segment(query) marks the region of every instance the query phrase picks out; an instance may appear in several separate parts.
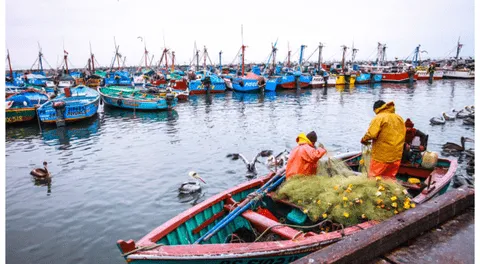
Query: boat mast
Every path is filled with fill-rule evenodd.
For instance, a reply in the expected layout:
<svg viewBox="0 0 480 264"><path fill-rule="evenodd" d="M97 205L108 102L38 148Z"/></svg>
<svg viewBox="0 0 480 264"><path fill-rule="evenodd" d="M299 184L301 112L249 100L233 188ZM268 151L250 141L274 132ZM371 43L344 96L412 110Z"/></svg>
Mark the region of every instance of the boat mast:
<svg viewBox="0 0 480 264"><path fill-rule="evenodd" d="M322 50L324 46L320 41L319 43L319 48L318 46L319 51L318 62L318 71L319 73L322 68L321 64L322 58Z"/></svg>
<svg viewBox="0 0 480 264"><path fill-rule="evenodd" d="M273 74L275 74L275 70L276 68L275 64L276 54L277 50L275 46L272 46L272 62Z"/></svg>
<svg viewBox="0 0 480 264"><path fill-rule="evenodd" d="M222 51L220 51L219 54L219 67L220 71L222 71L222 67L221 60Z"/></svg>
<svg viewBox="0 0 480 264"><path fill-rule="evenodd" d="M200 70L199 69L199 51L200 50L196 49L196 62L197 60L196 67L196 71Z"/></svg>
<svg viewBox="0 0 480 264"><path fill-rule="evenodd" d="M7 56L9 67L9 69L12 80L13 82L13 71L11 65L10 57L9 55L9 51L7 48Z"/></svg>
<svg viewBox="0 0 480 264"><path fill-rule="evenodd" d="M173 73L174 69L175 56L175 52L173 51L172 51L172 65L171 70Z"/></svg>
<svg viewBox="0 0 480 264"><path fill-rule="evenodd" d="M148 52L146 48L146 42L144 37L144 50L145 56L144 54L145 60L145 67L148 68Z"/></svg>
<svg viewBox="0 0 480 264"><path fill-rule="evenodd" d="M116 40L114 36L114 43L116 50L115 57L117 61L117 70L121 69L120 68L120 57L118 52L119 46L116 45Z"/></svg>
<svg viewBox="0 0 480 264"><path fill-rule="evenodd" d="M458 62L459 54L460 53L462 46L463 48L463 44L460 44L460 36L458 39L457 46L456 59Z"/></svg>
<svg viewBox="0 0 480 264"><path fill-rule="evenodd" d="M88 43L90 44L90 49L91 61L92 73L96 72L95 71L94 58L94 54L92 53L91 44L92 43Z"/></svg>
<svg viewBox="0 0 480 264"><path fill-rule="evenodd" d="M356 52L357 53L359 49L355 49L354 46L354 42L352 42L352 66L356 56Z"/></svg>
<svg viewBox="0 0 480 264"><path fill-rule="evenodd" d="M414 53L412 60L412 64L414 67L417 66L419 57L419 52L420 52L419 50L421 45L420 44L415 48Z"/></svg>
<svg viewBox="0 0 480 264"><path fill-rule="evenodd" d="M300 53L299 62L299 71L301 71L302 62L303 58L303 51L306 46L307 45L301 45Z"/></svg>
<svg viewBox="0 0 480 264"><path fill-rule="evenodd" d="M287 59L287 66L289 69L290 65L290 58L291 52L289 47L289 43L288 42L288 46Z"/></svg>
<svg viewBox="0 0 480 264"><path fill-rule="evenodd" d="M40 69L39 67L40 71L44 72L43 71L43 69L42 58L43 56L41 47L40 46L39 42L37 42L39 49L39 55L38 53L39 59L39 65Z"/></svg>
<svg viewBox="0 0 480 264"><path fill-rule="evenodd" d="M386 54L386 47L387 49L386 44L383 44L382 49L382 64L385 60Z"/></svg>
<svg viewBox="0 0 480 264"><path fill-rule="evenodd" d="M64 59L66 70L66 74L70 73L69 72L68 67L68 53L64 48Z"/></svg>
<svg viewBox="0 0 480 264"><path fill-rule="evenodd" d="M344 45L341 46L343 50L342 57L342 71L345 71L345 57L346 51L348 47Z"/></svg>
<svg viewBox="0 0 480 264"><path fill-rule="evenodd" d="M164 51L165 59L165 63L166 67L165 65L167 72L168 70L168 52L167 54L168 50L168 48L167 50L165 46Z"/></svg>
<svg viewBox="0 0 480 264"><path fill-rule="evenodd" d="M245 49L245 45L243 43L243 25L242 23L241 29L242 45L242 78L244 75L244 67L245 69L244 65Z"/></svg>
<svg viewBox="0 0 480 264"><path fill-rule="evenodd" d="M205 45L204 47L204 55L203 53L204 61L204 66L203 64L204 71L204 75L206 75L206 64L207 50Z"/></svg>

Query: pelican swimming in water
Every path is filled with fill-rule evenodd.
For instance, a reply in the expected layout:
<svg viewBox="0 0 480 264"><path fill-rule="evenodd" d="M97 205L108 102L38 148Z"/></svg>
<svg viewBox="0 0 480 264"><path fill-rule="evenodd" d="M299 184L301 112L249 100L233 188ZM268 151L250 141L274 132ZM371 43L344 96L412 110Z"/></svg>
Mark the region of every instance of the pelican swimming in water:
<svg viewBox="0 0 480 264"><path fill-rule="evenodd" d="M465 137L462 136L461 139L461 145L455 144L457 143L448 142L442 146L443 151L448 152L461 152L465 150L465 142L473 142L473 139L472 139Z"/></svg>
<svg viewBox="0 0 480 264"><path fill-rule="evenodd" d="M197 192L201 190L201 186L199 182L200 181L206 184L206 183L196 172L192 171L190 171L189 174L189 176L197 180L193 181L190 181L182 183L182 185L178 189L181 194L189 194Z"/></svg>
<svg viewBox="0 0 480 264"><path fill-rule="evenodd" d="M237 160L240 158L243 160L246 165L248 173L252 174L253 175L257 175L256 166L256 162L260 163L258 160L259 157L268 157L272 155L274 151L270 150L263 150L256 155L252 162L249 162L243 155L239 153L235 153L229 154L225 157L230 158L233 160Z"/></svg>
<svg viewBox="0 0 480 264"><path fill-rule="evenodd" d="M50 177L50 174L47 168L47 162L45 161L43 162L44 168L36 168L32 170L30 174L33 176L40 178L45 178Z"/></svg>
<svg viewBox="0 0 480 264"><path fill-rule="evenodd" d="M459 111L457 111L456 118L462 119L471 116L472 112L469 110L469 106L465 106L464 108Z"/></svg>
<svg viewBox="0 0 480 264"><path fill-rule="evenodd" d="M469 118L465 118L463 121L463 124L466 125L475 125L475 120L473 118L467 117Z"/></svg>
<svg viewBox="0 0 480 264"><path fill-rule="evenodd" d="M444 122L446 122L442 112L442 116L440 118L438 117L434 117L430 119L431 126L432 125L442 125L446 123Z"/></svg>
<svg viewBox="0 0 480 264"><path fill-rule="evenodd" d="M453 116L449 115L444 112L443 111L442 115L446 121L454 121L456 119L455 116Z"/></svg>

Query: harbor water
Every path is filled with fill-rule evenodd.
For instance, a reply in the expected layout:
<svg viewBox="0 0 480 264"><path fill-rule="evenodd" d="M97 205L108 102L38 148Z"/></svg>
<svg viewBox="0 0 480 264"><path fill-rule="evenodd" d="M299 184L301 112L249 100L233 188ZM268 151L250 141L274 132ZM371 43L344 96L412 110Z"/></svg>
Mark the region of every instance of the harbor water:
<svg viewBox="0 0 480 264"><path fill-rule="evenodd" d="M260 150L270 149L277 153L295 146L295 138L301 132L317 131L318 139L331 154L361 150L360 140L374 115L372 105L377 100L394 101L397 113L405 119L410 117L416 128L429 135L428 150L441 152L441 146L447 142L460 143L460 136L474 138L474 126L463 125L461 119L434 126L430 125L430 118L474 104L474 80L439 80L430 84L424 80L413 84L391 84L361 85L308 90L259 94L245 94L230 92L223 94L191 96L189 101L178 104L174 111L154 112L137 112L100 106L98 114L90 120L60 128L45 126L40 129L38 123L10 126L6 130L6 263L124 263L116 244L117 239L139 239L156 227L197 203L219 192L249 180L244 163L240 160L232 161L225 157L230 153L241 153L251 160ZM178 196L178 189L182 182L189 180L188 171L195 171L206 181L202 193L192 196ZM459 157L459 167L450 188L465 184L473 184L473 177L466 173L466 156ZM42 161L47 161L52 177L51 182L37 182L30 175L31 170L42 166ZM259 176L268 170L258 163ZM466 142L466 149L475 147L472 143Z"/></svg>

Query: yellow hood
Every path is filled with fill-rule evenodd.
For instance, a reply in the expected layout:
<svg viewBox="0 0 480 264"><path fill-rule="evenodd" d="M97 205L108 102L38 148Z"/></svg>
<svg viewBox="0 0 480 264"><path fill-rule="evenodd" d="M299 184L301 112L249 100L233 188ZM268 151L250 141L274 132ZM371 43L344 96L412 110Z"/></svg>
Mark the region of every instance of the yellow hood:
<svg viewBox="0 0 480 264"><path fill-rule="evenodd" d="M310 145L313 146L313 143L307 138L305 133L300 133L297 138L296 141L298 144L299 145L305 144L305 143Z"/></svg>
<svg viewBox="0 0 480 264"><path fill-rule="evenodd" d="M377 114L383 111L385 111L391 113L395 113L395 106L393 101L386 103L382 106L374 110L375 114Z"/></svg>

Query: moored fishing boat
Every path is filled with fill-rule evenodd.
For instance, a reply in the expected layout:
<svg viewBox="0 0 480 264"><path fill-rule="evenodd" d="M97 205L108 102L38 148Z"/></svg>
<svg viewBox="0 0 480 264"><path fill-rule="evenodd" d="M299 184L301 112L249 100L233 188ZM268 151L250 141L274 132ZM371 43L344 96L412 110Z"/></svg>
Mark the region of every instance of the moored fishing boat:
<svg viewBox="0 0 480 264"><path fill-rule="evenodd" d="M430 75L429 68L427 67L420 66L416 68L416 72L418 75L418 80L428 80L430 79ZM433 80L438 80L443 78L444 72L441 70L433 70L433 77L432 75Z"/></svg>
<svg viewBox="0 0 480 264"><path fill-rule="evenodd" d="M394 66L390 67L384 67L384 71L382 73L382 82L405 82L416 81L418 78L418 74L413 70L407 70L400 66Z"/></svg>
<svg viewBox="0 0 480 264"><path fill-rule="evenodd" d="M443 78L454 79L474 79L475 77L475 75L474 70L465 68L461 69L447 69L443 70Z"/></svg>
<svg viewBox="0 0 480 264"><path fill-rule="evenodd" d="M66 88L64 93L59 95L54 99L42 105L38 110L38 114L39 118L42 123L55 123L59 126L65 125L65 122L73 122L89 118L95 115L97 112L100 96L97 91L86 86L81 85L73 88Z"/></svg>
<svg viewBox="0 0 480 264"><path fill-rule="evenodd" d="M6 102L5 115L6 123L14 123L25 122L30 121L34 119L36 115L36 109L42 104L48 101L49 99L48 95L41 91L36 90L30 88L18 93L12 95L6 98Z"/></svg>
<svg viewBox="0 0 480 264"><path fill-rule="evenodd" d="M363 72L361 72L356 76L355 83L360 84L364 84L381 82L382 78L382 76L381 74L369 73Z"/></svg>
<svg viewBox="0 0 480 264"><path fill-rule="evenodd" d="M103 101L108 105L126 109L145 110L162 110L171 109L176 106L178 100L173 93L161 94L151 94L144 92L142 92L130 87L99 87L98 90L101 96Z"/></svg>
<svg viewBox="0 0 480 264"><path fill-rule="evenodd" d="M288 263L352 234L376 225L378 221L368 220L359 224L326 232L311 228L304 231L286 216L294 210L301 211L302 208L284 200L276 199L272 192L284 181L281 170L278 174L272 173L264 177L248 181L216 195L178 215L152 231L138 241L128 241L118 240L117 245L125 259L129 263L220 263ZM409 164L402 164L397 174L397 181L404 183L414 203L422 203L446 190L457 168L456 159L438 159L434 168L429 169ZM354 152L337 156L353 169L358 170L362 153ZM411 184L406 182L406 178L415 178L423 184ZM245 234L252 236L249 241L243 241ZM277 219L288 219L282 221Z"/></svg>
<svg viewBox="0 0 480 264"><path fill-rule="evenodd" d="M287 75L279 77L277 81L277 84L279 88L286 89L296 89L296 79L298 76L299 80L299 84L300 88L306 88L310 83L312 79L312 77L299 73L301 72L297 72L295 73L291 73Z"/></svg>
<svg viewBox="0 0 480 264"><path fill-rule="evenodd" d="M190 80L188 83L188 88L191 94L204 94L208 92L213 93L222 93L226 91L225 81L221 78L214 74L209 74L205 75L200 73L196 75L196 79L194 80Z"/></svg>

